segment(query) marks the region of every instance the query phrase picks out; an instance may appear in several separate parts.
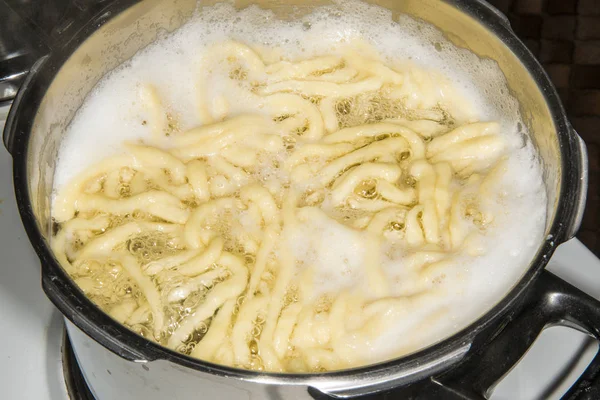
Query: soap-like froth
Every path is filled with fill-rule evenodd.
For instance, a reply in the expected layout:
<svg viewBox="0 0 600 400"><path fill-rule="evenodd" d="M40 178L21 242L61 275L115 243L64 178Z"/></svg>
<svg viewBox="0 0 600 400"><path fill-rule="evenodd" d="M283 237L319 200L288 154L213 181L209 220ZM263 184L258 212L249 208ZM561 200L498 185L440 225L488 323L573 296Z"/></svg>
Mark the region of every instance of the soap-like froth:
<svg viewBox="0 0 600 400"><path fill-rule="evenodd" d="M476 118L483 121L500 121L507 136L516 147L522 140L516 133L519 117L517 100L508 95L505 78L495 61L478 57L465 49L460 49L445 40L441 32L434 27L402 15L397 22L392 20L390 11L357 1L340 1L334 6L322 7L294 22L279 21L272 12L252 6L240 11L225 3L200 9L192 21L171 34L166 34L110 73L95 87L74 119L62 144L60 160L55 177L55 188L60 188L83 168L117 152L121 141L149 137L150 128L139 123L144 110L140 103L141 86L150 82L156 87L167 107L177 119L182 130L197 126L201 121L195 111L198 107L198 87L199 75L207 73L202 64L202 54L210 45L229 39L237 40L251 45L269 55L276 61L284 52L286 58L292 60L318 55L339 53L341 46L356 40L363 40L372 46L389 61L400 66L413 63L424 69L441 72L475 108L473 113ZM214 93L226 88L217 81L210 81ZM239 99L240 107L250 100ZM103 138L100 141L88 138ZM87 132L82 134L69 132Z"/></svg>
<svg viewBox="0 0 600 400"><path fill-rule="evenodd" d="M499 121L510 150L504 182L506 189L501 210L485 238L486 254L466 258L456 264L445 288L447 296L443 309L449 312L441 320L434 317L442 307L434 302L399 317L397 323L367 349L358 349L366 359L379 360L400 351L395 345L397 336L407 337L406 344L437 341L455 332L493 306L514 284L525 271L543 236L546 207L540 167L530 141L523 142L517 101L509 95L505 79L495 61L482 59L466 50L452 46L435 27L404 16L393 22L391 12L356 1L343 1L331 6L317 9L311 14L292 22L278 20L273 13L253 6L238 12L228 3L200 9L191 22L175 32L164 36L105 77L90 94L71 124L60 149L55 178L55 190L59 189L86 167L110 155L122 152L122 142L150 137L150 124L139 123L151 117L139 98L144 84L151 83L182 131L197 126L202 122L198 114L198 86L201 76L211 76L202 60L202 55L212 44L232 39L251 45L265 57L278 62L283 54L287 60L305 59L315 55L338 54L345 45L361 40L372 46L398 69L410 64L444 75L455 91L473 106L463 116L465 120ZM319 270L314 279L323 293L366 284L360 265L368 255L361 246L362 235L342 225L323 225L322 221L308 219L294 236L294 254ZM398 281L404 260L402 256L388 258L383 254L384 267L390 282ZM234 115L252 107L250 99L240 98L237 104L232 105ZM209 80L211 94L230 89L223 81ZM425 333L421 324L429 316L433 317ZM439 94L443 99L445 86L441 86ZM400 284L391 291L402 289Z"/></svg>

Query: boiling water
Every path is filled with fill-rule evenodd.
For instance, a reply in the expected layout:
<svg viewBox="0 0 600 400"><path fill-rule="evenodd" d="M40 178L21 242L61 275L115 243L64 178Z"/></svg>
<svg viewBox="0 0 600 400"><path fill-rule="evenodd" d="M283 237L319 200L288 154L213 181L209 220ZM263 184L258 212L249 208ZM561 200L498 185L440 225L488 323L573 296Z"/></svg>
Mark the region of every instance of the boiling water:
<svg viewBox="0 0 600 400"><path fill-rule="evenodd" d="M90 94L69 127L60 150L55 179L55 190L60 192L81 170L107 157L124 152L123 142L151 138L151 113L139 94L150 82L159 94L175 135L202 124L198 92L203 89L213 97L208 108L217 116L223 107L219 98L236 99L227 104L227 116L267 112L257 108L254 98L229 83L231 76L223 76L218 63L211 64L202 57L214 44L233 39L252 46L268 62L302 60L321 55L342 55L348 46L382 57L386 64L407 76L404 86L409 96L398 102L385 90L365 92L335 104L340 128L400 117L411 120L418 109L437 110L442 131L474 121L498 121L507 150L505 173L496 188L500 200L492 206L495 217L471 252L455 254L442 286L443 295L423 301L399 314L396 321L365 348L355 348L361 363L374 362L409 352L437 341L461 329L495 304L523 274L543 237L546 203L539 162L531 142L525 140L516 100L509 96L504 77L495 62L481 59L448 43L435 28L406 17L393 21L389 11L349 0L315 10L312 14L293 22L280 21L270 12L253 7L238 11L226 4L201 8L193 20L172 34L165 35L104 78ZM311 283L314 302L344 290L365 289L366 277L362 267L373 254L366 249L367 233L347 226L344 221L360 218L348 210L335 210L326 200L320 203L330 218L305 218L284 239L296 260L313 268ZM78 284L108 311L125 292L135 294L111 312L118 314L129 308L140 314L147 313L149 308L139 307L141 294L135 284L120 266L95 265L89 263L78 266ZM413 254L401 246L390 244L382 246L379 256L387 280L391 283L390 296L405 296L417 291L407 267ZM167 235L150 235L127 241L128 251L144 264L185 251L185 246ZM228 276L219 276L215 281L168 309L166 315L171 325L166 334L154 338L165 345L181 319L193 312L209 290ZM290 178L277 167L286 154L278 154L253 171L253 178L275 189L286 186ZM181 279L173 275L155 277L153 282L167 292L183 283ZM242 213L233 216L246 231L260 229L250 215ZM246 257L249 267L255 261L251 251L235 249L233 243L226 240L226 249ZM138 332L152 338L150 324L144 322L131 327ZM208 319L205 326L197 330L187 344L197 342L207 330ZM292 289L303 279L300 272L293 280ZM261 321L259 317L254 333L260 334ZM288 137L289 149L295 146L295 139ZM432 127L423 123L419 128L426 131ZM162 148L171 149L167 140ZM136 215L124 217L135 221ZM233 229L231 224L220 230ZM75 255L76 246L68 251ZM115 227L124 221L113 222Z"/></svg>

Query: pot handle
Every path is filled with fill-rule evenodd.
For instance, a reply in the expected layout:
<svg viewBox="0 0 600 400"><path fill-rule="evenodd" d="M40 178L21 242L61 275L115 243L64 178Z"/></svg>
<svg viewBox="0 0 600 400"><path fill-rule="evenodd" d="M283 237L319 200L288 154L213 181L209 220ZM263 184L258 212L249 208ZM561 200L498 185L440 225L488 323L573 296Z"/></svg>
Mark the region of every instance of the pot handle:
<svg viewBox="0 0 600 400"><path fill-rule="evenodd" d="M45 55L38 59L29 70L14 99L6 121L3 133L3 142L5 147L12 156L13 150L13 143L16 135L14 131L16 126L15 122L18 115L17 109L20 109L20 105L23 100L24 89L30 86L30 84L33 79L39 72L46 61L49 57L49 55Z"/></svg>
<svg viewBox="0 0 600 400"><path fill-rule="evenodd" d="M59 23L50 32L44 33L34 24L30 27L34 35L42 44L36 44L39 48L30 56L35 57L40 56L27 72L12 103L5 125L3 136L4 146L12 156L13 150L13 142L16 136L14 125L24 94L35 76L39 74L42 67L52 53L59 52L75 38L79 31L83 30L87 25L94 26L100 26L111 14L107 10L113 2L105 0L97 0L93 1L75 1L69 3ZM18 16L26 19L23 13L17 12ZM115 2L119 4L128 2Z"/></svg>
<svg viewBox="0 0 600 400"><path fill-rule="evenodd" d="M374 400L406 398L411 399L484 400L488 398L495 386L518 362L544 329L551 326L562 325L585 331L600 342L600 302L553 274L544 270L535 282L523 301L521 311L509 315L501 326L489 335L485 335L485 341L476 344L477 337L472 348L477 350L468 353L463 361L449 371L406 387L402 387L381 393L355 397L364 400ZM600 351L576 382L562 398L562 400L600 400ZM312 388L308 390L314 399L320 400L340 398L333 395L327 395Z"/></svg>
<svg viewBox="0 0 600 400"><path fill-rule="evenodd" d="M556 325L561 325L584 331L600 341L600 302L548 271L543 271L524 301L522 311L510 317L488 343L483 343L475 354L469 355L460 366L443 375L432 378L431 382L457 395L456 398L471 399L486 399L496 385L524 355L544 328ZM600 351L576 382L561 399L568 400L591 400L600 398Z"/></svg>

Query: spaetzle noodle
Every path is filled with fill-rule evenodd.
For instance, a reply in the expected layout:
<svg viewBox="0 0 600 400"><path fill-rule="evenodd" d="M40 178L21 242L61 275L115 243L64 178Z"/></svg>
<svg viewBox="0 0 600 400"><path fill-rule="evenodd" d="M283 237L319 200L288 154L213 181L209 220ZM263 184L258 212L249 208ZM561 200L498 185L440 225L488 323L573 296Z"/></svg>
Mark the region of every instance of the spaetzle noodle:
<svg viewBox="0 0 600 400"><path fill-rule="evenodd" d="M402 335L389 358L406 354L427 344L412 329L429 329L450 316L442 302L450 282L461 290L460 266L466 257L486 255L490 241L481 240L502 218L502 185L511 149L499 122L477 119L455 111L453 88L446 78L430 78L429 72L411 63L399 66L363 42L342 44L336 53L293 58L230 38L206 47L197 66L208 73L198 75L193 87L197 107L193 109L195 125L180 129L164 88L149 80L141 85L137 95L149 136L123 143L122 153L99 161L59 188L52 205L56 231L51 244L57 258L83 291L115 319L150 340L196 358L246 369L280 372L318 372L359 366L373 361L368 350L389 331ZM236 98L228 93L236 93L255 108L239 109ZM404 330L392 330L399 318L406 321ZM410 316L415 308L423 309L422 318ZM435 94L444 90L444 100Z"/></svg>

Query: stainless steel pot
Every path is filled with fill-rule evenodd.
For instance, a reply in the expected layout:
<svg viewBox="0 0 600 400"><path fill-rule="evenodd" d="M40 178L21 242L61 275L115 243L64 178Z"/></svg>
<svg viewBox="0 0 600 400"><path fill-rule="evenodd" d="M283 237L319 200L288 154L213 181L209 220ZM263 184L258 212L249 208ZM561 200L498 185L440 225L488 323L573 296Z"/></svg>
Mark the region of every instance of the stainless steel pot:
<svg viewBox="0 0 600 400"><path fill-rule="evenodd" d="M498 304L473 324L442 342L403 358L357 369L321 374L271 374L237 370L190 358L143 339L111 319L87 299L66 274L53 256L48 243L52 231L49 202L57 151L63 132L87 94L104 74L132 56L141 48L154 40L159 31L176 29L190 17L196 5L196 0L118 0L102 8L98 14L84 16L88 22L35 64L15 99L4 133L4 142L14 159L15 192L23 222L42 263L42 286L47 295L68 320L67 326L74 350L89 385L98 399L156 399L221 398L276 399L349 397L387 393L389 398L485 398L498 380L519 360L541 330L552 324L570 325L600 339L600 303L543 269L557 246L574 235L581 221L587 185L587 165L585 145L570 126L555 90L539 64L513 33L506 18L482 0L370 0L397 13L404 13L436 25L457 46L467 48L478 55L496 60L506 76L512 95L519 100L526 125L543 161L545 182L549 199L546 237L529 266L523 266L523 277ZM575 399L600 399L600 356L596 356L591 365L566 396ZM282 18L310 11L317 2L261 0L253 2L241 0L234 3L240 7L253 3L272 9Z"/></svg>

